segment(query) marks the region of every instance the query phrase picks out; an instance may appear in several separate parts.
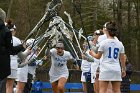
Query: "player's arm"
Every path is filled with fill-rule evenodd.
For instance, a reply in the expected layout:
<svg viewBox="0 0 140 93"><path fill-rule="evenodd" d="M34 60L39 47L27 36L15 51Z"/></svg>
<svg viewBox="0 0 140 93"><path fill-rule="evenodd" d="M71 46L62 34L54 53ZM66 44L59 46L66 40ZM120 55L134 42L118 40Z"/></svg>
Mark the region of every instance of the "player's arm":
<svg viewBox="0 0 140 93"><path fill-rule="evenodd" d="M48 47L45 51L45 55L43 59L46 60L48 60L49 57L50 59L51 55L51 49L49 48Z"/></svg>
<svg viewBox="0 0 140 93"><path fill-rule="evenodd" d="M122 76L123 78L126 74L126 68L125 64L126 60L125 55L124 53L121 53L120 56L121 68L122 72Z"/></svg>
<svg viewBox="0 0 140 93"><path fill-rule="evenodd" d="M97 54L92 50L90 50L89 53L90 55L98 59L100 59L102 55L102 52L100 51L99 50Z"/></svg>
<svg viewBox="0 0 140 93"><path fill-rule="evenodd" d="M79 59L80 60L76 59L73 58L68 60L68 61L72 62L74 66L77 70L79 70L81 65L81 60Z"/></svg>
<svg viewBox="0 0 140 93"><path fill-rule="evenodd" d="M91 56L88 55L90 54L84 53L82 55L82 59L87 60L89 62L94 62L94 58Z"/></svg>

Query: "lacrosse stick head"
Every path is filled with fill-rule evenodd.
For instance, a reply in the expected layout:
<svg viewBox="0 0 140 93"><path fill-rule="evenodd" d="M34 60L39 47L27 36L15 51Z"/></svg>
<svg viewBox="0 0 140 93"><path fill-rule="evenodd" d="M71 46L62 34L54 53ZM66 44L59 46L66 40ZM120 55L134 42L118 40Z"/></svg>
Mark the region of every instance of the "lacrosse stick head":
<svg viewBox="0 0 140 93"><path fill-rule="evenodd" d="M26 41L26 46L31 46L33 43L35 39L31 38Z"/></svg>
<svg viewBox="0 0 140 93"><path fill-rule="evenodd" d="M57 6L62 4L62 0L53 0L47 4L47 10L54 10Z"/></svg>

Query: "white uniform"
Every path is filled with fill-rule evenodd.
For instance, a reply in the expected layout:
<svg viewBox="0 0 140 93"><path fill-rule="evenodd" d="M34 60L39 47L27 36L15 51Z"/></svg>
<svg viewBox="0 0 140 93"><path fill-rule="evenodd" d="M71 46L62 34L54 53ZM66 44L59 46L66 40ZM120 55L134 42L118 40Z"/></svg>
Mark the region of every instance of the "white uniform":
<svg viewBox="0 0 140 93"><path fill-rule="evenodd" d="M28 73L29 73L34 76L32 77L35 77L36 63L35 62L35 65L32 66L28 65ZM32 53L29 55L29 59L32 55L32 58L31 59L38 57L36 56L38 55Z"/></svg>
<svg viewBox="0 0 140 93"><path fill-rule="evenodd" d="M102 59L100 62L100 67L99 80L104 81L119 81L123 80L121 78L121 70L120 66L119 57L120 53L124 53L124 47L123 45L119 40L115 39L107 39L103 41L102 41L98 50L99 51L103 52Z"/></svg>
<svg viewBox="0 0 140 93"><path fill-rule="evenodd" d="M99 47L101 42L107 39L107 35L105 34L101 35L98 37L97 43L98 41L97 47ZM119 39L117 37L113 37L117 40Z"/></svg>
<svg viewBox="0 0 140 93"><path fill-rule="evenodd" d="M91 66L93 67L91 67L92 69L91 68L92 76L92 77L96 77L96 73L98 69L99 71L99 67L101 60L102 62L102 57L99 59L94 58L95 62L94 60L94 64L93 62ZM97 42L96 47L99 47L101 42L107 39L107 35L105 34L101 35L98 37L98 38ZM93 82L94 82L94 81L93 80Z"/></svg>
<svg viewBox="0 0 140 93"><path fill-rule="evenodd" d="M28 78L28 70L29 72L28 68L28 64L24 66L20 68L19 67L17 73L17 77L16 81L18 81L26 83ZM24 62L27 61L29 60L27 59L29 59L31 55L27 56L27 57Z"/></svg>
<svg viewBox="0 0 140 93"><path fill-rule="evenodd" d="M86 82L86 79L84 73L86 72L90 72L91 74L91 62L89 62L86 60L82 60L81 69L82 71L81 76L81 80L82 82Z"/></svg>
<svg viewBox="0 0 140 93"><path fill-rule="evenodd" d="M15 78L13 79L17 78L17 74L18 62L17 63L18 56L16 55L10 55L10 57L11 61L10 59L11 63L10 61L11 69L11 74L6 78ZM14 36L12 36L13 42L13 46L17 46L21 44L21 43L20 39Z"/></svg>
<svg viewBox="0 0 140 93"><path fill-rule="evenodd" d="M20 68L18 68L17 78L18 76L17 81L26 83L28 78L28 71L30 71L30 73L34 74L35 73L34 69L30 69L28 68L28 64ZM28 39L26 42L26 46L30 46L34 41L34 39L30 38L32 39ZM27 58L23 61L25 62L29 61L31 57L35 57L36 55L35 56L32 52L31 54L27 56ZM32 56L32 54L33 54L33 55Z"/></svg>
<svg viewBox="0 0 140 93"><path fill-rule="evenodd" d="M98 42L98 46L102 41L107 39L107 35L105 34L99 36L97 42Z"/></svg>
<svg viewBox="0 0 140 93"><path fill-rule="evenodd" d="M35 60L36 61L32 63L34 63L34 65L28 65L28 73L30 73L33 77L34 78L35 77L35 73L37 66L38 65L42 65L43 61L39 60ZM32 53L31 54L30 56L33 54L32 59L35 58L36 59L37 57L37 55Z"/></svg>
<svg viewBox="0 0 140 93"><path fill-rule="evenodd" d="M94 58L94 62L91 63L91 83L94 83L95 81L97 69L99 67L100 61L99 59ZM92 51L93 50L96 54L97 50L98 45L96 43L96 47L93 43L90 43ZM99 35L99 40L96 42L98 43L107 38L107 36L105 35L101 35L100 37Z"/></svg>
<svg viewBox="0 0 140 93"><path fill-rule="evenodd" d="M16 81L25 82L26 84L28 77L27 79L28 73L28 65L23 66L25 67L19 68L18 69L17 73L17 77Z"/></svg>
<svg viewBox="0 0 140 93"><path fill-rule="evenodd" d="M91 63L91 83L94 83L95 81L97 69L99 66L100 60L95 58L94 57L94 62Z"/></svg>
<svg viewBox="0 0 140 93"><path fill-rule="evenodd" d="M64 52L63 56L61 56L57 55L57 50L54 48L50 50L51 54L51 60L52 64L49 72L50 77L50 81L51 83L56 81L60 79L61 77L65 77L67 79L69 74L68 69L66 63L67 65L67 60L72 59L72 54L71 56L70 52L64 50Z"/></svg>
<svg viewBox="0 0 140 93"><path fill-rule="evenodd" d="M94 68L92 68L92 63L93 65L97 64L93 62L89 62L86 60L82 60L81 69L82 70L81 79L82 82L86 82L85 76L84 73L86 72L90 72L91 74L91 83L94 83L94 78L95 80L93 73ZM89 55L89 50L87 50L86 53L91 57L93 56Z"/></svg>

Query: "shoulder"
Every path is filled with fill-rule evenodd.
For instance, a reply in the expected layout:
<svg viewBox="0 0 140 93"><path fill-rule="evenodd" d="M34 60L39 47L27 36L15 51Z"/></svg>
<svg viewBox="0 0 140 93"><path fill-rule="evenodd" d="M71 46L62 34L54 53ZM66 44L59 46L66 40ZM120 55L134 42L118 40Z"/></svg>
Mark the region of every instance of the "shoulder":
<svg viewBox="0 0 140 93"><path fill-rule="evenodd" d="M64 53L69 54L70 54L70 52L65 50L64 49Z"/></svg>
<svg viewBox="0 0 140 93"><path fill-rule="evenodd" d="M119 43L119 45L124 47L123 43L121 41L117 40L116 41L118 45Z"/></svg>
<svg viewBox="0 0 140 93"><path fill-rule="evenodd" d="M101 34L98 38L98 42L100 43L102 41L106 40L107 38L106 34L102 35Z"/></svg>
<svg viewBox="0 0 140 93"><path fill-rule="evenodd" d="M55 50L57 49L53 48L49 51L52 52L57 51Z"/></svg>
<svg viewBox="0 0 140 93"><path fill-rule="evenodd" d="M72 54L68 51L64 50L64 54L66 55L70 55Z"/></svg>
<svg viewBox="0 0 140 93"><path fill-rule="evenodd" d="M57 54L56 50L57 52L56 48L52 48L51 50L50 48L50 54L52 55L56 55Z"/></svg>
<svg viewBox="0 0 140 93"><path fill-rule="evenodd" d="M110 39L106 39L102 41L101 40L100 45L106 44L109 40Z"/></svg>

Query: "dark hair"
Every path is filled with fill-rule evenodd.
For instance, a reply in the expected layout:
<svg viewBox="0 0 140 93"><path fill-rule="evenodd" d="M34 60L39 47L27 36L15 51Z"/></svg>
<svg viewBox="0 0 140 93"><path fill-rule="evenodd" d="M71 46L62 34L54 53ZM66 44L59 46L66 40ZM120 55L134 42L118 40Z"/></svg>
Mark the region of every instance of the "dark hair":
<svg viewBox="0 0 140 93"><path fill-rule="evenodd" d="M7 29L16 29L16 28L12 20L13 19L9 19L5 22L8 24L5 25L9 28Z"/></svg>
<svg viewBox="0 0 140 93"><path fill-rule="evenodd" d="M109 33L109 35L113 37L117 35L117 27L115 22L111 21L106 23L106 27L105 27Z"/></svg>

